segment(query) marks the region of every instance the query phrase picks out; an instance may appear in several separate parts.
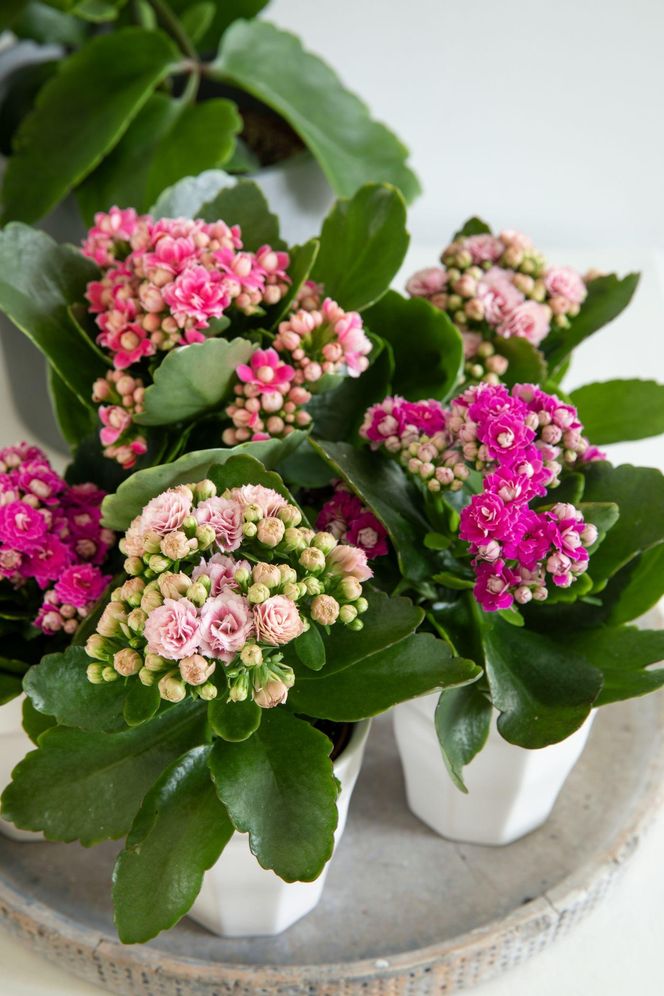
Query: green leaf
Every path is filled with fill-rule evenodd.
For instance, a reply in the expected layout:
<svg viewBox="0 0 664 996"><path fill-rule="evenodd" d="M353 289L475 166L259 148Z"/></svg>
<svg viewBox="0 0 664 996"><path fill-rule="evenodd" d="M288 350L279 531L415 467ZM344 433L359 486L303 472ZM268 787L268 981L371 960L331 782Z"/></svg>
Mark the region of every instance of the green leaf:
<svg viewBox="0 0 664 996"><path fill-rule="evenodd" d="M33 40L41 44L56 44L73 48L77 47L84 43L87 35L87 27L81 20L47 6L46 3L29 0L23 11L12 24L12 31L18 38Z"/></svg>
<svg viewBox="0 0 664 996"><path fill-rule="evenodd" d="M472 589L475 583L469 579L463 578L446 571L435 574L432 576L432 580L451 590L461 590Z"/></svg>
<svg viewBox="0 0 664 996"><path fill-rule="evenodd" d="M213 222L221 218L229 225L237 225L241 226L243 246L247 251L255 251L265 244L269 244L274 248L280 248L284 246L279 234L279 221L276 215L270 212L268 202L258 185L249 179L233 180L212 198L201 205L197 216L208 222Z"/></svg>
<svg viewBox="0 0 664 996"><path fill-rule="evenodd" d="M363 315L370 330L389 342L393 350L396 367L392 386L395 393L405 396L410 401L432 398L443 400L451 394L460 382L464 363L462 336L447 315L421 298L405 298L395 291L388 291L380 301Z"/></svg>
<svg viewBox="0 0 664 996"><path fill-rule="evenodd" d="M664 630L643 630L632 626L596 627L586 632L566 634L561 642L565 648L569 648L585 657L603 676L605 682L595 703L599 706L650 693L664 686Z"/></svg>
<svg viewBox="0 0 664 996"><path fill-rule="evenodd" d="M301 634L293 643L293 648L297 656L301 663L311 670L317 671L324 667L326 662L326 655L325 644L318 628L315 623L311 622L308 630Z"/></svg>
<svg viewBox="0 0 664 996"><path fill-rule="evenodd" d="M519 383L545 384L548 374L548 368L542 352L525 339L514 337L507 339L496 337L493 344L498 354L506 358L509 363L508 370L501 376L501 381L509 387Z"/></svg>
<svg viewBox="0 0 664 996"><path fill-rule="evenodd" d="M332 69L318 57L306 51L296 37L264 21L236 21L225 34L213 70L221 80L235 84L266 104L287 121L313 153L337 195L350 196L367 181L387 181L398 187L408 201L413 200L420 190L416 176L406 164L407 149L385 126L372 120L366 106L354 95L345 89Z"/></svg>
<svg viewBox="0 0 664 996"><path fill-rule="evenodd" d="M223 0L223 3L217 1L204 5L213 7L214 18L201 38L194 37L188 29L188 34L198 43L200 51L206 53L213 50L218 46L219 40L230 24L239 19L250 19L256 17L270 0ZM204 4L196 3L191 7L191 0L171 0L170 7L179 14L182 24L187 25L187 13Z"/></svg>
<svg viewBox="0 0 664 996"><path fill-rule="evenodd" d="M117 18L119 10L128 0L79 0L74 4L72 12L77 16L85 20L95 23L101 23L113 20Z"/></svg>
<svg viewBox="0 0 664 996"><path fill-rule="evenodd" d="M333 851L335 830L338 818L336 803L338 788L330 758L331 743L327 737L308 723L278 707L265 712L260 726L254 735L240 744L216 740L210 759L210 768L217 792L237 830L249 833L250 848L263 868L272 869L286 881L311 881L318 877Z"/></svg>
<svg viewBox="0 0 664 996"><path fill-rule="evenodd" d="M0 706L15 698L21 693L22 687L21 677L0 672Z"/></svg>
<svg viewBox="0 0 664 996"><path fill-rule="evenodd" d="M595 543L587 549L592 556L619 518L620 512L618 505L612 502L595 502L583 501L578 504L579 509L583 514L585 522L595 525L598 531L598 537Z"/></svg>
<svg viewBox="0 0 664 996"><path fill-rule="evenodd" d="M15 151L9 162L3 183L4 220L19 219L33 222L45 214L90 172L114 146L178 56L166 35L132 27L94 37L78 51L62 62L60 70L40 91L34 110L24 120L15 139Z"/></svg>
<svg viewBox="0 0 664 996"><path fill-rule="evenodd" d="M28 0L5 0L0 11L0 30L4 30L9 27L22 11Z"/></svg>
<svg viewBox="0 0 664 996"><path fill-rule="evenodd" d="M213 732L218 736L229 742L241 742L250 737L259 727L262 717L262 710L250 697L242 702L228 702L223 694L208 704L208 720Z"/></svg>
<svg viewBox="0 0 664 996"><path fill-rule="evenodd" d="M616 524L611 529L610 542L604 542L591 558L589 572L597 585L607 579L639 553L647 550L664 539L664 477L659 470L634 466L627 464L615 468L607 462L597 461L587 466L584 502L613 502L618 505L620 516Z"/></svg>
<svg viewBox="0 0 664 996"><path fill-rule="evenodd" d="M44 715L40 712L36 710L30 699L26 697L23 702L22 709L22 725L33 743L37 745L39 736L47 730L56 725L56 721L54 717Z"/></svg>
<svg viewBox="0 0 664 996"><path fill-rule="evenodd" d="M473 216L465 222L463 226L453 234L452 241L455 241L460 238L481 234L491 234L491 227L479 217Z"/></svg>
<svg viewBox="0 0 664 996"><path fill-rule="evenodd" d="M148 426L164 425L191 420L211 410L219 409L235 381L235 371L238 364L246 363L254 350L253 344L243 339L226 340L222 339L210 339L204 342L191 344L170 352L155 370L153 383L145 391L143 412L134 418L137 423Z"/></svg>
<svg viewBox="0 0 664 996"><path fill-rule="evenodd" d="M68 305L83 299L87 283L99 275L94 264L71 246L59 246L46 234L19 223L12 223L0 232L0 308L12 321L44 354L59 376L84 405L88 405L94 379L105 374L107 368L98 355L92 342L86 343L68 313Z"/></svg>
<svg viewBox="0 0 664 996"><path fill-rule="evenodd" d="M92 732L104 731L109 733L124 729L123 706L127 691L126 684L121 680L96 686L87 679L86 670L90 660L82 646L68 648L64 653L49 654L26 674L23 686L33 705L40 713L54 717L60 725L73 727Z"/></svg>
<svg viewBox="0 0 664 996"><path fill-rule="evenodd" d="M117 859L113 874L113 897L116 927L122 943L143 943L173 926L188 912L201 888L204 872L215 864L234 831L223 804L218 799L208 770L209 745L192 748L176 760L161 776L147 794L133 824L124 849Z"/></svg>
<svg viewBox="0 0 664 996"><path fill-rule="evenodd" d="M95 412L91 405L84 405L49 364L48 369L48 388L54 413L62 436L72 450L76 448L82 440L97 428L97 420Z"/></svg>
<svg viewBox="0 0 664 996"><path fill-rule="evenodd" d="M418 510L421 503L418 495L398 464L366 449L359 450L346 443L310 440L310 444L345 482L369 507L385 527L395 548L402 572L405 577L415 581L428 579L432 572L432 562L424 544L424 537L429 530L428 524Z"/></svg>
<svg viewBox="0 0 664 996"><path fill-rule="evenodd" d="M255 457L267 467L275 466L299 445L303 437L301 433L294 433L283 439L244 443L232 448L219 448L190 452L171 463L135 472L119 486L116 493L105 498L102 507L104 525L117 531L125 531L135 516L139 514L148 501L165 490L178 484L195 482L208 477L212 467L224 463L235 455L244 454Z"/></svg>
<svg viewBox="0 0 664 996"><path fill-rule="evenodd" d="M262 462L249 454L240 452L233 455L224 462L212 467L209 476L216 486L219 493L229 489L242 486L246 484L262 485L275 491L292 504L296 504L293 497L285 486L282 479L276 472L268 471Z"/></svg>
<svg viewBox="0 0 664 996"><path fill-rule="evenodd" d="M182 13L180 21L187 35L195 45L203 38L212 23L218 6L219 5L213 2L199 2L187 7Z"/></svg>
<svg viewBox="0 0 664 996"><path fill-rule="evenodd" d="M290 260L288 271L291 281L288 291L279 303L270 314L271 329L276 329L279 323L286 318L291 309L294 300L298 292L309 277L319 251L320 242L316 239L312 239L300 246L295 246L289 250Z"/></svg>
<svg viewBox="0 0 664 996"><path fill-rule="evenodd" d="M430 634L413 634L386 648L370 654L350 666L338 670L328 667L317 673L299 671L295 685L289 693L288 704L294 711L319 718L342 722L354 722L383 712L400 702L429 693L436 689L464 685L477 679L482 671L473 662L456 657L448 644Z"/></svg>
<svg viewBox="0 0 664 996"><path fill-rule="evenodd" d="M190 176L184 178L162 192L155 204L151 207L149 213L158 219L165 217L180 217L197 218L205 204L213 200L224 187L235 184L235 178L220 170L207 170L197 176Z"/></svg>
<svg viewBox="0 0 664 996"><path fill-rule="evenodd" d="M338 199L323 224L320 239L320 250L314 269L314 278L324 284L325 292L347 310L362 310L378 300L385 293L401 265L408 247L409 237L406 228L406 207L399 191L388 185L368 184L359 189L351 199Z"/></svg>
<svg viewBox="0 0 664 996"><path fill-rule="evenodd" d="M168 765L185 751L204 742L205 711L201 703L190 699L161 713L149 722L127 731L112 734L87 732L56 726L41 735L39 748L28 755L13 772L13 780L2 796L2 815L21 829L41 830L48 839L69 842L77 839L86 846L123 836L130 828L147 790Z"/></svg>
<svg viewBox="0 0 664 996"><path fill-rule="evenodd" d="M464 792L468 791L463 779L463 770L483 748L490 731L493 709L490 701L475 683L461 688L444 691L441 695L435 713L435 726L443 757L450 776L457 788Z"/></svg>
<svg viewBox="0 0 664 996"><path fill-rule="evenodd" d="M154 717L159 710L161 703L161 699L157 682L149 686L144 685L139 679L130 682L124 702L123 711L123 716L127 725L133 727L141 725Z"/></svg>
<svg viewBox="0 0 664 996"><path fill-rule="evenodd" d="M571 352L585 339L617 317L629 304L639 282L639 273L632 273L621 279L614 274L596 278L588 284L588 294L577 317L572 319L569 330L555 330L549 333L542 346L551 371L560 366Z"/></svg>
<svg viewBox="0 0 664 996"><path fill-rule="evenodd" d="M315 395L306 407L313 419L313 428L316 435L325 439L350 441L356 436L368 407L372 404L383 400L389 392L389 388L394 372L394 361L392 351L388 344L381 349L379 339L370 356L370 366L359 378L345 377L338 387Z"/></svg>
<svg viewBox="0 0 664 996"><path fill-rule="evenodd" d="M664 386L653 380L616 380L586 385L571 393L571 401L577 408L586 434L593 444L602 445L622 441L635 440L657 435L664 432Z"/></svg>
<svg viewBox="0 0 664 996"><path fill-rule="evenodd" d="M487 675L493 705L499 710L498 729L502 736L511 743L530 749L542 747L564 740L582 725L588 716L602 686L602 674L587 663L585 658L567 646L562 647L546 637L525 629L517 629L498 619L484 635Z"/></svg>
<svg viewBox="0 0 664 996"><path fill-rule="evenodd" d="M664 594L664 542L656 545L633 560L624 571L628 576L620 588L620 592L612 602L607 621L614 625L627 622L637 618L653 607ZM620 580L623 570L614 576L615 581ZM609 591L608 587L602 594L603 600Z"/></svg>

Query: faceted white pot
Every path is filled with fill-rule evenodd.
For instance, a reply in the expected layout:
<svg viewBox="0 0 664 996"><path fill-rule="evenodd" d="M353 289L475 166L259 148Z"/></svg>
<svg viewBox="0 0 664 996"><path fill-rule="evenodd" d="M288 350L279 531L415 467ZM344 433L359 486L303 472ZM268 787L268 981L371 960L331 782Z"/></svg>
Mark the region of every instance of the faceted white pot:
<svg viewBox="0 0 664 996"><path fill-rule="evenodd" d="M586 745L594 717L594 711L583 726L563 742L535 750L527 750L508 743L498 734L494 717L486 746L463 771L468 794L464 794L453 784L443 760L434 724L434 715L439 695L433 694L398 705L394 710L394 728L404 773L408 805L413 814L443 837L462 842L487 845L503 845L511 843L542 825L550 815L559 793Z"/></svg>
<svg viewBox="0 0 664 996"><path fill-rule="evenodd" d="M21 695L0 707L0 794L10 782L12 771L28 752L34 749L34 745L22 727L22 703L25 696ZM0 833L14 840L26 842L40 841L44 839L41 833L35 833L18 829L12 824L0 817Z"/></svg>
<svg viewBox="0 0 664 996"><path fill-rule="evenodd" d="M319 234L322 224L334 201L334 195L328 182L316 160L306 151L283 162L262 169L251 177L261 188L268 202L271 211L279 218L281 235L288 245L300 244Z"/></svg>
<svg viewBox="0 0 664 996"><path fill-rule="evenodd" d="M271 871L261 868L249 847L248 835L236 833L230 840L217 863L205 874L202 888L188 916L220 936L240 937L279 934L314 909L321 898L330 862L315 881L286 883ZM334 763L334 773L342 785L337 802L339 819L335 835L335 849L345 828L350 800L360 770L371 720L355 724L347 747Z"/></svg>

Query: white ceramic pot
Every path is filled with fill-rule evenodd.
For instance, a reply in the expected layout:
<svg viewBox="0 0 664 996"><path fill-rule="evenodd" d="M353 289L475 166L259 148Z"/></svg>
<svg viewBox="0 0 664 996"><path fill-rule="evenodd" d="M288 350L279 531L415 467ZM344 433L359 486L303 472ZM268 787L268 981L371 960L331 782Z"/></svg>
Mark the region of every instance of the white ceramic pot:
<svg viewBox="0 0 664 996"><path fill-rule="evenodd" d="M286 883L271 871L261 868L249 849L248 835L236 833L228 843L219 860L205 875L202 888L188 915L217 935L237 937L279 934L314 909L321 898L330 862L315 881ZM349 743L334 764L334 773L342 785L337 804L339 819L335 835L336 848L345 827L351 796L361 767L364 750L370 727L370 719L355 725Z"/></svg>
<svg viewBox="0 0 664 996"><path fill-rule="evenodd" d="M11 780L11 773L16 766L34 746L24 729L22 725L22 705L24 696L21 695L0 707L0 794ZM42 834L17 829L14 825L0 817L0 833L14 840L26 842L33 842L43 840Z"/></svg>
<svg viewBox="0 0 664 996"><path fill-rule="evenodd" d="M559 793L585 747L594 717L594 711L581 728L563 742L536 750L527 750L508 743L498 734L494 717L486 746L464 770L464 780L469 791L467 795L458 790L451 780L443 760L434 725L434 714L439 695L434 693L399 705L394 709L394 728L404 773L408 805L413 814L443 837L462 842L489 845L509 844L542 825L549 817Z"/></svg>
<svg viewBox="0 0 664 996"><path fill-rule="evenodd" d="M305 152L283 162L261 170L251 178L260 186L272 211L280 219L280 235L290 245L301 244L310 238L319 234L322 223L334 201L334 194L318 163L310 154Z"/></svg>

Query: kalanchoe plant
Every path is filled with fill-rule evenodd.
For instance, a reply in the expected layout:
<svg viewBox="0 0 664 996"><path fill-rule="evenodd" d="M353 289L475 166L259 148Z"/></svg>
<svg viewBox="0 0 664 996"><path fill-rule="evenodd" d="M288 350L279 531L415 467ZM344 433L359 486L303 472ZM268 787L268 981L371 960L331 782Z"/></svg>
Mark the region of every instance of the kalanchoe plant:
<svg viewBox="0 0 664 996"><path fill-rule="evenodd" d="M303 48L297 37L255 17L266 5L266 0L200 3L193 0L117 0L89 3L72 0L16 0L0 11L0 28L11 28L17 40L28 39L47 45L44 60L21 66L7 79L6 94L0 110L0 150L9 158L2 189L3 220L37 221L73 190L87 223L100 207L129 202L144 212L163 190L184 176L223 166L231 172L251 172L309 149L337 195L350 196L366 181L390 181L410 200L419 192L417 179L407 164L407 150L389 129L372 119L364 103L345 89L331 67ZM53 44L61 50L54 59Z"/></svg>
<svg viewBox="0 0 664 996"><path fill-rule="evenodd" d="M3 815L20 825L42 830L48 838L89 844L128 835L113 876L116 924L124 942L144 941L177 922L195 900L205 870L215 862L236 828L247 833L258 862L289 881L316 879L331 854L339 788L329 756L333 743L317 726L358 721L431 689L455 687L478 679L479 667L455 654L446 640L416 632L425 614L407 598L391 598L370 587L365 553L325 532L311 530L278 476L250 457L221 450L199 459L196 484L176 463L135 473L154 488L134 519L128 492L109 497L105 505L106 520L124 521L127 579L115 588L88 645L52 655L28 673L24 687L35 709L37 748L15 769L13 782L3 796ZM187 826L186 840L168 835L169 861L160 861L168 826Z"/></svg>

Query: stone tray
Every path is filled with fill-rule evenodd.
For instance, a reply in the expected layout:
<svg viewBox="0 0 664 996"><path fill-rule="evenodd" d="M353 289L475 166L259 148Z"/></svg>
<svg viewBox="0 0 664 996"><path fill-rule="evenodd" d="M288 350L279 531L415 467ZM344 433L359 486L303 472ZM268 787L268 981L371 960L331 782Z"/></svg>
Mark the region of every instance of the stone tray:
<svg viewBox="0 0 664 996"><path fill-rule="evenodd" d="M253 994L309 994L319 996L392 996L457 992L492 977L533 955L567 931L601 899L633 851L660 801L664 763L662 698L658 695L603 709L595 723L587 749L561 794L552 818L542 829L507 847L498 849L445 842L414 818L406 808L402 778L389 718L374 723L363 770L353 799L348 827L334 860L321 905L278 938L219 939L188 919L146 946L121 947L114 934L109 896L111 871L117 844L87 850L75 845L14 843L0 837L0 920L18 938L69 971L115 993L146 996L215 996Z"/></svg>

